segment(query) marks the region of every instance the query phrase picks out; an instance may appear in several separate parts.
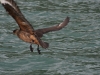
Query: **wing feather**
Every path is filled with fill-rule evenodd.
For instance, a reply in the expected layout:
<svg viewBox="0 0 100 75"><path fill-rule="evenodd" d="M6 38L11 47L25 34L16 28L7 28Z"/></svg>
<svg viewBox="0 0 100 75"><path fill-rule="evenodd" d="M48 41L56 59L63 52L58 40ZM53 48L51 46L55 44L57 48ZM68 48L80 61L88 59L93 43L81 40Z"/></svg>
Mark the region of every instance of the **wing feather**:
<svg viewBox="0 0 100 75"><path fill-rule="evenodd" d="M38 36L41 37L43 36L43 34L54 31L57 31L65 27L69 22L69 17L65 17L67 18L61 23L57 25L47 28L46 28L35 30Z"/></svg>
<svg viewBox="0 0 100 75"><path fill-rule="evenodd" d="M19 8L15 2L14 0L0 0L1 3L9 14L13 17L18 24L21 30L26 31L32 33L34 29L33 28L31 24L27 21L21 12Z"/></svg>

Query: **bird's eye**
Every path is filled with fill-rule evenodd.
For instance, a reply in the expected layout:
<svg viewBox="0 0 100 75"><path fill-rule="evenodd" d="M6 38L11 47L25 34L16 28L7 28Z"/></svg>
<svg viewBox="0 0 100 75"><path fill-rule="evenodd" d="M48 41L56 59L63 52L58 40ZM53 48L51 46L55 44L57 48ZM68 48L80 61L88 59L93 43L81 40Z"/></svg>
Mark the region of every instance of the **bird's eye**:
<svg viewBox="0 0 100 75"><path fill-rule="evenodd" d="M31 41L34 42L34 40Z"/></svg>

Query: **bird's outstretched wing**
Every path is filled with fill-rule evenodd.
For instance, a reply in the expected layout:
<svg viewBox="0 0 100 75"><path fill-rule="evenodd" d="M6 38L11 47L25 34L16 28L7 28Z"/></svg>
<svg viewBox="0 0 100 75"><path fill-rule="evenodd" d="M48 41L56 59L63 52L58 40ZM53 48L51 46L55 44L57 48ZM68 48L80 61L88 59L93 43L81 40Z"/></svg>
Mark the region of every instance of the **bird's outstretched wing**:
<svg viewBox="0 0 100 75"><path fill-rule="evenodd" d="M35 30L35 31L40 38L41 36L42 38L43 34L54 31L57 31L65 27L69 22L69 17L65 17L67 18L61 23L52 27L46 28Z"/></svg>
<svg viewBox="0 0 100 75"><path fill-rule="evenodd" d="M26 31L27 32L32 33L33 29L34 30L32 26L25 18L21 12L19 8L15 2L14 0L0 0L1 3L6 10L15 20L18 24L20 28L20 30Z"/></svg>

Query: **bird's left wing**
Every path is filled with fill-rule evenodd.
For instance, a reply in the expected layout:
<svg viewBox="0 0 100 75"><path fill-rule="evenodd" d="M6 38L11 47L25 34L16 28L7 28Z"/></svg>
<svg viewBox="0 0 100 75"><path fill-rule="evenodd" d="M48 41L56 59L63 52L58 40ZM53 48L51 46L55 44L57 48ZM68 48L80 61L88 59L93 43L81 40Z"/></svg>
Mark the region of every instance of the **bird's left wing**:
<svg viewBox="0 0 100 75"><path fill-rule="evenodd" d="M19 8L15 2L14 0L0 0L1 3L6 10L15 20L18 24L20 28L20 30L26 31L27 32L32 33L33 29L34 30L32 26L25 18L21 12Z"/></svg>

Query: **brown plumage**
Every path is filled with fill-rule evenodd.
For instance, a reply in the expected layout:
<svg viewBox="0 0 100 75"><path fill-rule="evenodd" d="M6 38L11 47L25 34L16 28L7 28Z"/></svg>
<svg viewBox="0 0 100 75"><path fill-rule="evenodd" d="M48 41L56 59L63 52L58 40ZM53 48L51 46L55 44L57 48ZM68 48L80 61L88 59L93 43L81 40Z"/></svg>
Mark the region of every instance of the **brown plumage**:
<svg viewBox="0 0 100 75"><path fill-rule="evenodd" d="M56 31L61 29L67 25L69 21L69 17L68 17L61 23L57 25L52 27L46 28L35 30L34 29L31 24L27 21L21 12L19 8L16 4L14 0L0 0L1 3L6 10L15 20L19 26L20 29L17 29L12 32L17 35L20 39L31 44L30 46L30 50L33 52L32 44L37 44L38 46L38 48L37 49L39 54L40 54L39 45L43 47L44 48L48 48L49 46L50 45L46 42L43 42L41 39L41 38L43 35L44 34L52 31Z"/></svg>

